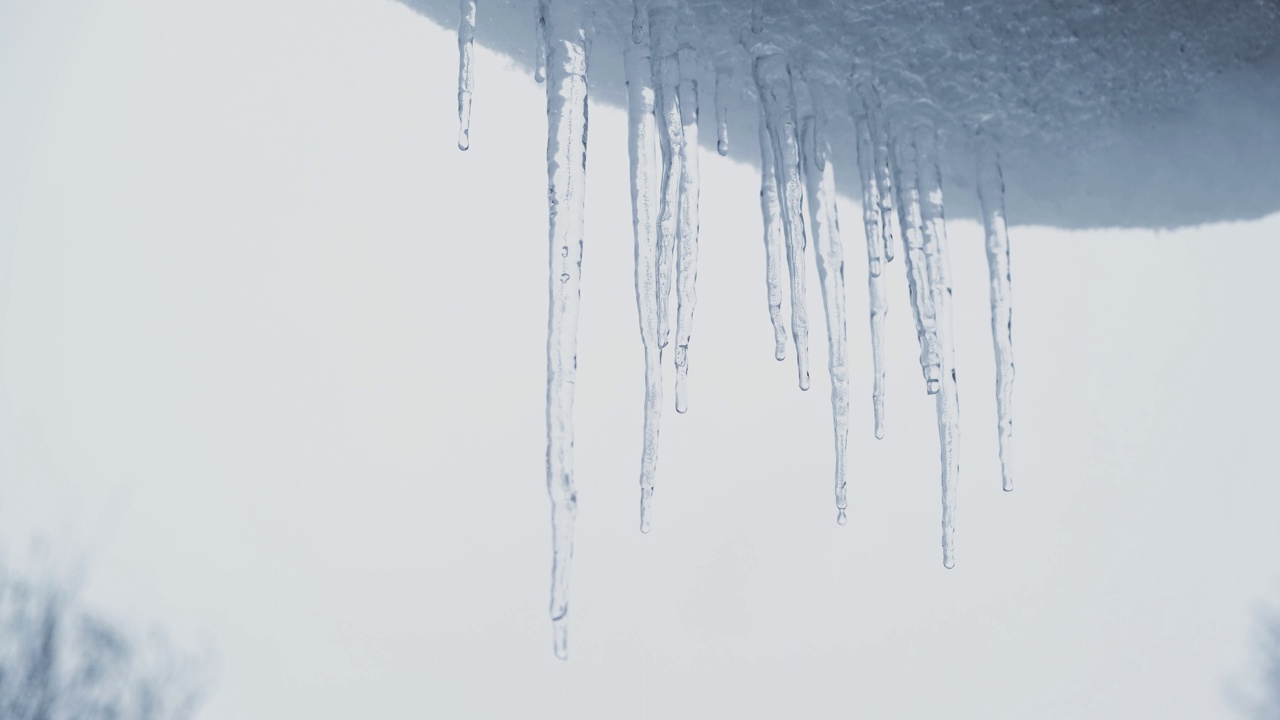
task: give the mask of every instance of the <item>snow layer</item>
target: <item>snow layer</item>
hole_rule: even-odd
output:
[[[1274,83],[1280,8],[1274,0],[1121,0],[1106,3],[1093,0],[906,0],[860,3],[822,0],[694,1],[681,5],[681,24],[695,27],[704,87],[721,80],[729,133],[748,138],[757,118],[749,62],[740,39],[751,30],[754,6],[761,10],[761,33],[805,66],[806,78],[832,96],[847,96],[853,69],[880,87],[889,117],[920,116],[935,122],[942,136],[944,184],[953,189],[948,209],[953,216],[979,217],[973,175],[976,131],[1000,140],[1012,222],[1077,227],[1108,225],[1169,226],[1259,216],[1280,207],[1280,143],[1267,139],[1280,99],[1280,84]],[[625,107],[622,53],[632,33],[632,0],[593,0],[592,100]],[[534,67],[534,0],[491,0],[480,5],[476,41],[511,55],[518,64]],[[831,124],[827,133],[840,165],[854,168],[856,140],[845,102],[830,102]],[[402,0],[446,28],[458,26],[458,4],[449,0]],[[733,143],[728,152],[738,159],[755,163],[753,143]],[[706,132],[702,143],[715,148],[718,133]],[[479,95],[476,112],[495,107]]]

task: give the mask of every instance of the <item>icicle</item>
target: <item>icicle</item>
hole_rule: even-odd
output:
[[[722,65],[716,68],[715,103],[715,109],[717,128],[717,151],[722,156],[726,156],[729,150],[727,96],[731,79],[732,71],[729,67]]]
[[[543,83],[546,75],[547,47],[545,36],[545,3],[540,0],[535,5],[535,28],[536,34],[535,41],[536,45],[535,50],[534,77],[536,82]]]
[[[891,170],[891,160],[886,127],[878,91],[871,82],[864,80],[856,83],[855,94],[859,99],[862,107],[853,111],[854,116],[862,114],[866,115],[872,141],[874,173],[878,184],[879,208],[879,219],[884,245],[883,255],[886,262],[890,262],[894,259],[895,248],[893,228],[893,217],[894,213],[893,200],[894,191]]]
[[[800,156],[795,115],[795,101],[786,59],[776,48],[768,47],[754,60],[753,72],[764,108],[769,135],[775,158],[775,174],[779,192],[791,285],[792,333],[796,349],[800,390],[809,389],[808,326],[805,295],[805,259],[806,239],[802,207],[803,190],[800,175]]]
[[[806,80],[813,109],[813,127],[815,156],[818,172],[825,172],[827,160],[830,153],[830,148],[826,138],[827,115],[825,105],[825,94],[822,86],[817,82]]]
[[[863,192],[862,201],[868,260],[868,279],[872,353],[873,357],[873,404],[876,439],[884,438],[884,405],[886,380],[884,327],[887,308],[885,281],[882,275],[882,252],[884,247],[881,234],[882,227],[879,188],[874,170],[875,156],[868,122],[865,117],[856,117],[855,122],[859,170]]]
[[[829,153],[829,148],[818,148],[817,123],[812,116],[805,120],[801,143],[811,228],[813,232],[819,278],[826,318],[828,341],[828,356],[835,441],[835,496],[839,524],[845,524],[846,492],[846,456],[848,435],[849,391],[843,250],[839,232],[833,164],[820,168],[818,158]]]
[[[954,517],[959,466],[958,459],[959,428],[958,411],[958,392],[956,376],[952,327],[952,284],[941,185],[941,175],[936,153],[936,132],[931,125],[921,124],[915,130],[915,144],[918,167],[918,193],[921,200],[922,224],[932,303],[934,307],[936,336],[940,364],[941,386],[935,397],[940,444],[942,501],[942,542],[944,567],[954,567]]]
[[[924,245],[915,153],[911,138],[899,138],[896,133],[889,133],[889,142],[892,154],[899,226],[902,231],[910,296],[920,349],[920,362],[928,393],[935,394],[940,386],[940,361],[938,355],[934,312]]]
[[[657,129],[649,50],[647,44],[629,46],[625,53],[625,70],[627,79],[632,212],[635,243],[635,284],[641,338],[645,359],[645,398],[640,483],[640,532],[648,532],[650,528],[649,512],[655,479],[662,392],[661,350],[658,346],[658,315],[656,278],[658,245],[656,199],[658,188],[656,173]]]
[[[458,30],[459,63],[458,102],[459,123],[458,144],[459,150],[468,150],[472,99],[474,87],[474,72],[473,67],[474,41],[477,6],[476,0],[460,0],[460,20]]]
[[[665,349],[670,333],[670,317],[669,306],[679,218],[679,195],[682,173],[681,148],[683,144],[683,127],[678,91],[680,77],[676,29],[678,21],[674,0],[650,0],[649,16],[651,61],[663,164],[662,187],[659,218],[658,293],[659,346]]]
[[[764,0],[753,0],[751,16],[751,32],[757,35],[763,33],[764,7]]]
[[[776,361],[785,360],[787,333],[782,314],[781,264],[784,256],[784,242],[773,147],[767,128],[767,122],[762,103],[759,115],[759,134],[762,174],[760,196],[763,222],[766,263],[766,283],[769,314],[774,332]]]
[[[586,40],[581,21],[581,5],[575,0],[555,0],[547,3],[547,41],[548,73],[547,84],[550,271],[549,291],[547,423],[548,427],[547,481],[552,507],[553,549],[551,601],[555,654],[562,659],[567,657],[568,588],[573,548],[573,529],[577,503],[573,472],[573,405],[577,363],[576,341],[580,296],[587,128]]]
[[[1005,214],[1004,185],[998,150],[987,140],[979,152],[978,171],[978,189],[985,228],[990,287],[992,327],[996,366],[996,387],[999,433],[999,448],[1002,473],[1002,486],[1005,491],[1012,491],[1012,481],[1010,457],[1012,438],[1011,396],[1015,371],[1011,332],[1012,312],[1010,254]]]
[[[647,23],[647,15],[646,0],[633,0],[632,37],[633,44],[639,45],[644,44],[645,39],[648,34]]]
[[[677,277],[677,317],[675,363],[676,371],[675,406],[678,413],[686,413],[688,408],[688,351],[691,338],[693,316],[696,303],[696,283],[698,254],[700,181],[698,149],[698,123],[699,105],[697,76],[698,62],[696,48],[686,43],[680,46],[678,53],[680,80],[678,91],[682,128],[680,151],[682,166],[679,191],[679,203]]]

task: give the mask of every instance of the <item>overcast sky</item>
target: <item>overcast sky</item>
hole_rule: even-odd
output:
[[[20,561],[34,536],[87,563],[84,601],[133,624],[163,626],[182,641],[216,648],[220,674],[204,719],[475,717],[662,718],[845,716],[1027,718],[1228,717],[1255,675],[1258,611],[1280,600],[1280,487],[1271,450],[1279,436],[1274,278],[1280,217],[1167,232],[1014,228],[1016,492],[1000,492],[985,259],[978,225],[950,221],[963,439],[955,570],[941,568],[934,406],[922,391],[902,264],[890,265],[888,437],[872,439],[865,265],[858,206],[843,203],[853,380],[849,526],[837,527],[831,495],[832,450],[820,300],[812,291],[814,389],[799,393],[792,364],[774,362],[765,298],[756,170],[703,152],[702,248],[687,416],[665,410],[652,535],[636,532],[643,364],[634,304],[625,122],[620,109],[592,106],[577,411],[578,522],[568,664],[553,659],[547,609],[550,539],[544,468],[546,282],[545,101],[543,89],[501,57],[479,50],[471,152],[456,151],[456,37],[388,0],[169,2],[155,0],[0,1],[0,541]],[[755,143],[755,118],[731,128],[731,142]],[[837,167],[844,191],[857,188],[854,169]]]

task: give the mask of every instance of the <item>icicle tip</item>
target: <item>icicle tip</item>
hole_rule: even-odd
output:
[[[566,615],[560,618],[553,620],[553,633],[554,653],[556,658],[563,661],[567,661],[568,657],[567,637],[568,625]]]

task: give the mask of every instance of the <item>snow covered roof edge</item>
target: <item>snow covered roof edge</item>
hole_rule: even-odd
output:
[[[842,193],[857,196],[853,130],[848,111],[849,75],[855,66],[882,87],[889,113],[930,118],[941,129],[948,216],[974,218],[978,212],[974,184],[974,132],[978,129],[1001,140],[1011,222],[1078,229],[1107,226],[1163,228],[1260,217],[1280,209],[1280,4],[1273,0],[1168,0],[1164,2],[1073,0],[905,0],[861,4],[836,0],[766,0],[763,5],[765,33],[785,48],[824,96],[835,160],[844,169]],[[730,157],[758,164],[757,112],[748,56],[740,41],[751,22],[751,2],[690,2],[684,8],[689,37],[698,43],[702,67],[703,145],[715,152],[711,98],[718,66],[732,70],[729,98]],[[595,25],[590,78],[593,101],[624,107],[623,49],[630,40],[632,0],[590,0]],[[534,68],[535,0],[479,0],[476,42],[510,56],[519,67]],[[458,3],[444,0],[399,0],[445,28],[457,27]]]

